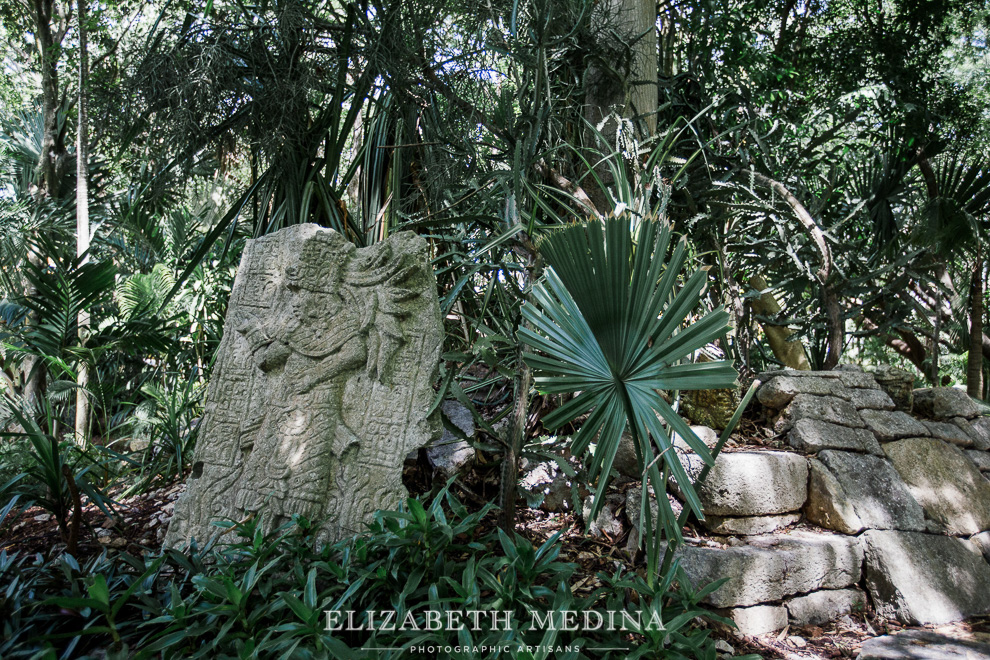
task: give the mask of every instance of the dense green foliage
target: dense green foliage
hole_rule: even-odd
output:
[[[491,507],[471,514],[444,490],[429,506],[411,498],[401,510],[379,512],[369,533],[314,552],[309,522],[299,519],[264,537],[258,519],[231,528],[237,541],[217,549],[155,553],[139,558],[124,554],[111,558],[104,554],[81,564],[68,554],[50,558],[0,555],[0,585],[6,596],[0,605],[5,631],[1,651],[5,657],[31,657],[44,648],[66,658],[100,657],[231,658],[264,657],[300,658],[495,657],[496,651],[470,651],[480,647],[505,647],[499,658],[715,657],[714,641],[695,619],[701,615],[720,620],[697,607],[702,595],[685,587],[670,591],[676,569],[653,587],[634,574],[598,575],[601,586],[582,597],[571,593],[575,565],[560,562],[557,534],[537,548],[524,538],[500,532],[484,535],[478,526]],[[614,630],[586,631],[564,630],[564,611],[616,612]],[[473,619],[466,613],[455,640],[444,630],[430,630],[428,611],[438,612],[445,622],[449,612],[480,612]],[[384,622],[385,612],[395,612],[391,623]],[[541,624],[556,615],[552,627]]]
[[[908,3],[691,0],[659,3],[623,0],[614,6],[643,9],[658,29],[632,28],[626,14],[594,0],[424,1],[238,0],[97,4],[80,26],[78,0],[19,0],[0,7],[0,512],[10,516],[33,503],[53,513],[69,549],[78,541],[77,497],[112,510],[111,486],[134,493],[181,477],[195,453],[196,431],[236,267],[245,241],[296,223],[316,222],[366,246],[407,228],[430,240],[446,334],[439,393],[469,405],[485,435],[481,447],[504,463],[503,528],[514,522],[516,464],[545,423],[572,435],[591,489],[603,493],[620,433],[632,432],[647,481],[658,491],[681,465],[668,449],[670,432],[693,438],[657,391],[727,386],[733,377],[728,364],[695,362],[700,350],[728,360],[743,379],[789,360],[770,338],[783,327],[816,369],[847,361],[897,364],[913,370],[919,383],[965,384],[980,399],[990,392],[986,243],[990,226],[990,6],[985,1],[923,0]],[[383,517],[369,539],[309,557],[299,534],[237,545],[210,565],[173,553],[145,560],[5,558],[7,596],[37,603],[11,618],[3,637],[10,649],[60,620],[41,602],[50,595],[142,604],[87,606],[91,630],[193,651],[185,631],[229,628],[215,639],[233,657],[268,643],[316,650],[324,640],[305,616],[310,563],[327,598],[344,596],[323,582],[336,571],[367,586],[347,599],[482,598],[462,591],[508,572],[505,557],[540,563],[510,534],[469,547],[449,537],[436,565],[407,550],[410,534],[451,528],[435,504],[424,523],[412,503],[406,512]],[[512,603],[565,603],[566,570],[552,563],[530,567]],[[680,529],[664,507],[652,541],[648,579],[634,588],[651,599],[689,598],[655,572],[660,550]],[[264,554],[270,593],[286,593],[257,610],[274,637],[251,637],[239,599],[259,597],[242,583]],[[89,127],[88,198],[78,206],[75,138]],[[75,226],[79,209],[88,208],[89,236]],[[476,580],[445,580],[471,563]],[[179,576],[174,592],[161,590],[164,574]],[[371,565],[395,570],[372,580]],[[446,591],[429,594],[425,575]]]

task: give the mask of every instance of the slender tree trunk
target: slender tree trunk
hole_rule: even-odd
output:
[[[89,200],[88,189],[88,114],[86,88],[88,80],[88,51],[85,0],[77,0],[77,17],[79,29],[79,46],[78,119],[76,153],[76,207],[77,257],[84,257],[88,252],[90,244]],[[89,383],[89,364],[84,358],[78,365],[75,418],[75,437],[78,444],[85,446],[88,442],[91,411],[90,401],[87,390]],[[80,348],[84,348],[89,332],[89,312],[80,310],[77,321]],[[79,261],[80,265],[86,261]]]
[[[936,283],[935,300],[935,306],[933,324],[933,335],[931,347],[931,357],[929,378],[933,386],[939,387],[939,360],[940,352],[939,341],[941,329],[941,312],[943,301],[943,292],[940,283]]]
[[[967,392],[971,397],[982,398],[983,390],[982,384],[983,366],[982,333],[983,323],[983,296],[984,298],[982,244],[978,244],[972,272],[972,279],[970,293],[971,312],[970,317],[970,343],[967,364]]]
[[[501,473],[499,504],[502,510],[500,523],[503,530],[510,535],[514,530],[516,519],[516,509],[517,479],[519,458],[525,442],[528,422],[529,394],[532,384],[532,373],[530,367],[524,362],[522,342],[517,337],[516,352],[516,372],[513,385],[514,406],[509,427],[509,434],[506,440]],[[526,255],[527,264],[523,295],[523,302],[531,300],[532,285],[542,276],[543,268],[542,259],[536,247],[525,233],[521,233],[517,243],[518,250]],[[520,315],[519,326],[527,322]]]
[[[61,45],[69,12],[67,7],[58,7],[54,0],[33,0],[30,4],[35,30],[34,38],[37,50],[40,74],[43,128],[42,149],[37,168],[38,187],[35,195],[40,204],[49,199],[57,199],[61,192],[60,187],[67,161],[67,153],[63,137],[58,124],[59,99],[58,66]],[[24,358],[21,367],[24,381],[23,398],[26,409],[36,412],[40,410],[47,377],[47,370],[44,362],[39,356],[29,355]],[[27,256],[28,261],[37,266],[44,264],[44,257],[32,245]],[[30,284],[25,291],[26,297],[35,294]],[[28,323],[35,323],[39,320],[32,313],[28,318]]]

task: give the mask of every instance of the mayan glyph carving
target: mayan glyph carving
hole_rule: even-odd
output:
[[[428,419],[442,340],[440,312],[426,241],[405,231],[375,246],[359,249],[334,231],[301,224],[248,243],[233,288],[217,363],[207,398],[193,470],[166,537],[166,546],[182,545],[194,537],[202,543],[219,533],[212,520],[240,520],[254,512],[263,512],[264,527],[270,530],[298,513],[321,525],[318,541],[327,543],[364,529],[376,509],[393,507],[407,494],[400,480],[403,457],[441,433],[437,419]]]

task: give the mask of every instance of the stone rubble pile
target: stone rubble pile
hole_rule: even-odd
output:
[[[848,368],[827,372],[776,371],[764,374],[757,398],[765,408],[772,427],[794,451],[737,451],[720,455],[705,483],[698,490],[707,516],[703,524],[714,534],[729,536],[724,547],[686,546],[679,551],[680,563],[697,587],[726,577],[729,580],[705,600],[735,621],[744,634],[760,634],[793,625],[820,624],[864,606],[867,596],[879,614],[910,624],[944,623],[990,612],[990,420],[964,392],[950,388],[909,389],[907,373],[886,367],[875,374]],[[692,477],[704,467],[698,456],[686,452],[683,458]],[[801,518],[810,525],[793,526]]]

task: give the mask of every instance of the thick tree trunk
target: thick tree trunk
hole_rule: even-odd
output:
[[[592,126],[599,127],[606,144],[600,144],[590,129],[587,133],[586,143],[608,153],[616,149],[620,127],[616,120],[605,121],[611,114],[634,121],[636,140],[646,139],[656,131],[656,113],[658,106],[658,40],[656,3],[643,0],[605,0],[597,4],[593,19],[596,29],[601,32],[610,28],[622,36],[623,40],[631,44],[632,55],[628,74],[624,80],[618,81],[605,79],[606,73],[592,69],[587,76],[589,83],[585,99],[585,118]],[[605,192],[588,180],[585,186],[594,206],[605,214],[611,210],[606,202]],[[606,166],[598,166],[596,173],[606,187],[612,184],[611,173]]]
[[[970,291],[970,343],[967,364],[967,393],[972,397],[981,398],[983,393],[982,381],[983,369],[983,348],[982,344],[983,334],[983,299],[984,295],[982,245],[978,245],[972,273],[972,279]]]
[[[775,357],[787,367],[799,370],[810,370],[811,366],[804,347],[800,341],[794,341],[790,339],[796,332],[791,328],[764,322],[762,326],[769,345]],[[768,292],[764,292],[759,298],[751,301],[751,307],[756,314],[771,318],[780,313],[781,309],[775,298]],[[759,291],[765,291],[769,288],[765,280],[761,276],[755,275],[749,281],[750,286]]]
[[[76,153],[76,201],[77,257],[82,257],[87,254],[90,244],[89,200],[88,189],[88,112],[86,90],[88,79],[88,51],[85,0],[77,0],[77,15],[79,30],[79,46],[78,119]],[[87,390],[89,383],[89,366],[85,358],[78,365],[75,418],[75,437],[78,444],[84,446],[88,443],[91,412],[90,401]],[[77,319],[79,345],[84,348],[89,332],[89,313],[81,310]]]

